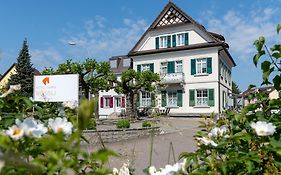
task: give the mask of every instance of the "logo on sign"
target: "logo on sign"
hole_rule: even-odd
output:
[[[50,84],[49,83],[49,77],[45,77],[42,81],[44,85]]]

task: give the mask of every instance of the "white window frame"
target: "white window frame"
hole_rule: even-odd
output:
[[[208,89],[196,89],[195,100],[196,107],[197,106],[208,106],[208,98],[209,94],[208,93]]]
[[[200,58],[196,59],[196,75],[203,75],[207,74],[207,58]]]
[[[104,107],[106,108],[110,108],[110,97],[109,96],[105,96],[104,99]]]
[[[115,103],[116,107],[121,107],[121,97],[115,97]]]
[[[181,46],[185,45],[185,33],[180,33],[176,34],[176,46]]]
[[[144,107],[150,107],[151,105],[151,93],[149,92],[141,92],[141,100],[140,98],[141,102],[141,106]]]
[[[166,75],[167,74],[168,66],[168,62],[161,62],[160,73],[162,75]]]
[[[168,46],[168,35],[164,35],[166,36],[160,36],[159,39],[159,48],[167,48]]]
[[[167,91],[166,96],[166,100],[168,108],[169,107],[177,107],[177,99],[178,101],[177,96],[177,91]]]
[[[142,72],[146,71],[150,71],[150,64],[142,64],[141,66],[141,70]]]
[[[177,60],[179,61],[175,61],[175,72],[178,73],[182,73],[183,71],[183,64],[182,60]]]

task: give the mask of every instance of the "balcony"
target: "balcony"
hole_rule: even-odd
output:
[[[184,73],[171,73],[167,74],[161,75],[161,82],[167,84],[173,84],[180,83],[184,83]]]

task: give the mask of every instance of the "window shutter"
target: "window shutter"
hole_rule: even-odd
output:
[[[189,106],[195,106],[195,90],[189,90]]]
[[[151,106],[154,107],[156,106],[155,95],[155,93],[151,93]]]
[[[172,47],[176,47],[176,35],[172,35]]]
[[[124,108],[125,108],[125,97],[124,95],[121,99],[121,107]]]
[[[104,106],[104,98],[102,97],[100,97],[100,108],[103,108]]]
[[[170,48],[171,46],[171,36],[169,36],[171,35],[167,36],[167,47]]]
[[[196,73],[196,60],[195,59],[191,59],[191,75],[195,75]]]
[[[159,37],[156,37],[155,40],[156,49],[159,49]]]
[[[166,91],[162,91],[161,94],[161,106],[164,107],[166,106]]]
[[[212,58],[207,58],[207,73],[210,74],[212,73]]]
[[[151,63],[150,66],[150,71],[154,73],[154,63]]]
[[[185,45],[189,45],[189,37],[188,33],[185,33]]]
[[[182,90],[178,90],[177,93],[177,106],[182,107]]]
[[[208,105],[210,106],[214,106],[214,89],[209,89],[208,92]]]
[[[167,72],[168,74],[171,73],[175,73],[175,63],[173,60],[172,62],[168,62],[167,68]]]
[[[110,108],[113,108],[113,97],[110,97],[110,105],[109,103]]]
[[[137,97],[136,106],[139,107],[140,105],[140,93],[137,93]],[[129,103],[130,103],[130,102],[129,101]]]
[[[141,65],[137,65],[137,72],[141,72]]]

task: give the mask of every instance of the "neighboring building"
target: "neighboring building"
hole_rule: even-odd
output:
[[[227,103],[231,89],[232,80],[231,76],[232,68],[236,65],[228,50],[229,46],[225,41],[224,37],[215,33],[209,32],[201,25],[190,17],[173,3],[169,2],[132,49],[128,55],[133,61],[133,68],[138,71],[150,70],[160,74],[163,83],[167,84],[167,88],[163,89],[155,95],[159,99],[157,107],[162,107],[171,108],[170,112],[170,116],[196,116],[201,114],[220,113],[227,108]],[[139,95],[140,103],[140,107],[150,106],[151,97],[150,92],[143,92]]]
[[[161,90],[155,94],[151,94],[151,92],[142,92],[138,95],[139,103],[139,108],[151,107],[162,108],[170,108],[169,116],[197,116],[201,114],[209,115],[213,113],[217,114],[228,108],[229,95],[231,91],[232,80],[231,76],[232,68],[236,65],[228,50],[229,47],[222,35],[210,32],[170,1],[128,54],[127,60],[132,59],[132,68],[138,71],[144,71],[149,70],[160,74],[162,83],[166,84],[166,88]],[[122,59],[118,62],[115,57],[110,59],[111,68],[119,75],[122,71],[118,71]],[[105,103],[105,98],[101,98],[101,108],[107,104],[107,108],[113,108],[114,104],[109,97]],[[109,91],[108,97],[115,96],[114,91]],[[105,114],[104,109],[100,110],[100,114]],[[107,115],[114,110],[108,111]],[[103,96],[106,94],[99,94]]]
[[[259,92],[264,93],[268,95],[269,99],[276,99],[281,97],[281,92],[278,92],[273,86],[269,86],[269,87],[252,88],[243,92],[237,96],[239,97],[238,98],[240,102],[239,104],[242,106],[245,106],[249,104],[250,103],[252,104],[256,102],[258,100],[255,98],[250,101],[248,99],[249,95],[253,94],[257,92]]]
[[[108,91],[100,91],[99,94],[99,117],[102,118],[114,117],[119,116],[123,109],[125,112],[126,103],[126,99],[124,95],[116,93],[113,89]],[[120,80],[122,72],[126,71],[127,70],[131,67],[132,62],[130,58],[126,56],[115,56],[111,58],[110,57],[109,61],[111,68],[111,69],[115,74],[117,76],[117,80]]]
[[[0,77],[0,89],[8,88],[7,87],[8,83],[10,78],[11,78],[12,75],[16,74],[16,63],[15,63],[13,64],[12,64],[10,68]],[[37,69],[33,68],[34,72],[34,75],[40,75],[40,73]]]

